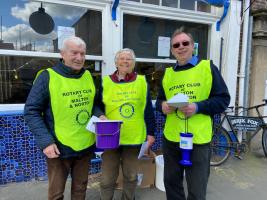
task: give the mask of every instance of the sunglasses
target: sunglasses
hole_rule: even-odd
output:
[[[178,48],[182,45],[183,46],[189,46],[190,42],[188,41],[184,41],[180,43],[179,42],[172,45],[173,48]]]

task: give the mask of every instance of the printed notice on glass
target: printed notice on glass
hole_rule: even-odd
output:
[[[194,49],[193,54],[196,56],[198,56],[198,51],[199,47],[198,43],[194,43]]]
[[[170,37],[165,37],[159,36],[158,39],[158,56],[165,57],[170,57]]]
[[[75,36],[75,29],[72,27],[68,27],[58,26],[58,49],[61,49],[62,48],[64,39],[69,38],[67,37]]]

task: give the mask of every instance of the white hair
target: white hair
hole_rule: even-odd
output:
[[[114,59],[115,63],[116,63],[120,55],[120,54],[125,53],[129,53],[131,56],[133,60],[133,64],[134,62],[135,64],[136,58],[135,54],[133,50],[129,48],[126,48],[119,50],[116,54]]]
[[[68,48],[68,43],[71,42],[79,46],[83,46],[85,50],[86,48],[86,44],[80,37],[72,36],[70,37],[69,37],[63,40],[63,44],[60,50],[63,51],[67,50]]]

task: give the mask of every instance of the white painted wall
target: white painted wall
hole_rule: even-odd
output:
[[[236,88],[237,79],[238,59],[239,52],[240,36],[240,29],[241,23],[240,14],[241,6],[241,2],[236,0],[232,0],[226,17],[221,25],[221,35],[224,39],[223,57],[222,62],[222,74],[227,85],[231,96],[231,99],[230,106],[235,106]],[[212,36],[217,38],[219,36]]]
[[[120,37],[121,37],[120,33],[121,33],[120,21],[121,21],[120,13],[120,9],[118,7],[117,12],[117,19],[116,21],[112,21],[111,14],[111,4],[107,4],[104,10],[103,9],[102,19],[103,17],[102,24],[102,30],[103,28],[102,35],[102,39],[103,37],[102,44],[103,59],[102,68],[102,76],[111,74],[116,70],[114,62],[114,58],[116,53],[121,47],[122,46]]]

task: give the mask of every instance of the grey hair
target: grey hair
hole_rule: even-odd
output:
[[[178,35],[182,34],[186,34],[190,39],[192,44],[194,44],[194,40],[192,34],[188,32],[187,33],[184,29],[184,27],[181,27],[177,29],[173,32],[171,39],[171,43],[172,43],[173,38],[177,36]]]
[[[129,48],[124,48],[120,50],[116,53],[114,60],[115,62],[116,63],[120,55],[120,54],[125,53],[130,53],[131,56],[133,60],[133,64],[134,62],[135,64],[136,58],[135,54],[133,50]]]
[[[79,46],[83,46],[85,50],[86,48],[86,44],[80,37],[72,36],[70,37],[69,37],[63,40],[63,44],[60,50],[63,51],[67,50],[68,48],[68,43],[71,42]]]

